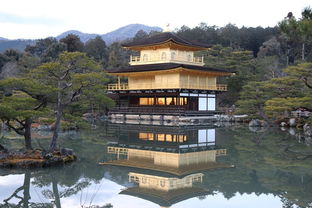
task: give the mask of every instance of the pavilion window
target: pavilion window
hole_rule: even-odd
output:
[[[160,97],[156,98],[156,105],[165,105],[165,98],[163,97]]]
[[[189,55],[191,54],[187,55],[187,61],[190,62],[191,62],[191,55]]]
[[[168,134],[166,136],[166,142],[172,142],[172,135]]]
[[[139,104],[142,105],[154,105],[154,98],[152,97],[148,97],[146,98],[142,97],[140,98],[139,99]]]
[[[171,52],[171,60],[175,60],[176,56],[176,53],[175,52]]]
[[[157,141],[165,141],[165,134],[156,134],[157,138]]]
[[[161,56],[161,60],[166,60],[167,59],[166,54],[166,52],[162,52]]]
[[[148,55],[146,54],[143,55],[143,60],[144,62],[148,61]]]
[[[173,97],[167,97],[166,100],[166,105],[176,105],[177,103],[177,98]]]
[[[139,135],[139,139],[143,140],[147,140],[151,141],[154,140],[154,134],[152,133],[146,133],[140,132]]]
[[[186,97],[180,97],[180,102],[179,100],[180,103],[178,104],[183,105],[187,105],[188,103],[188,98]]]
[[[163,180],[160,181],[160,186],[163,187],[165,187],[165,181]]]

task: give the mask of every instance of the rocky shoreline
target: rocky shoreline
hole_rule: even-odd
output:
[[[56,166],[63,165],[71,162],[76,160],[76,156],[71,149],[64,148],[60,150],[57,150],[53,152],[48,152],[41,150],[8,150],[1,146],[0,147],[0,168],[40,168]]]

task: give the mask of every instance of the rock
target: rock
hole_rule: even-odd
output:
[[[264,128],[262,128],[259,126],[250,126],[248,127],[250,131],[255,132],[259,132]]]
[[[287,125],[287,123],[285,122],[281,122],[280,125],[282,127],[286,127]]]
[[[307,136],[311,137],[312,135],[312,127],[308,124],[306,123],[303,127],[303,131],[305,136]]]
[[[296,135],[296,131],[295,128],[289,128],[288,132],[290,133],[288,134],[295,136]]]
[[[68,156],[73,155],[73,150],[68,148],[62,148],[60,152],[62,154],[60,155]]]
[[[260,120],[256,119],[253,119],[249,122],[248,126],[251,127],[261,127],[261,124]]]
[[[279,128],[283,131],[284,131],[288,130],[284,127]]]
[[[43,156],[44,159],[48,160],[52,158],[53,156],[53,154],[51,153],[44,153]]]
[[[312,143],[312,137],[305,137],[305,143],[309,145],[311,145]]]
[[[290,118],[289,121],[289,126],[292,127],[296,127],[297,123],[295,118]]]

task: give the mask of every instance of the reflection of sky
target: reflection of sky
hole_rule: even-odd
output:
[[[110,203],[116,208],[130,208],[128,207],[144,208],[149,207],[154,208],[159,207],[158,205],[148,201],[131,196],[121,195],[118,194],[124,187],[104,178],[98,183],[93,183],[75,195],[61,199],[62,208],[74,208],[93,205],[103,205]],[[258,196],[254,194],[237,194],[229,200],[223,197],[222,193],[219,193],[212,196],[207,196],[204,200],[200,200],[197,198],[192,198],[173,205],[172,208],[192,207],[201,208],[208,207],[229,208],[227,207],[235,208],[248,207],[258,208],[268,207],[266,208],[275,207],[282,207],[279,197],[275,197],[271,194],[266,195],[262,194]],[[18,187],[22,186],[24,179],[24,174],[19,175],[0,176],[0,204],[14,192]],[[47,203],[54,199],[47,199],[42,194],[43,190],[52,190],[51,186],[40,188],[31,184],[30,192],[31,196],[30,202]],[[67,188],[65,187],[58,186],[60,193]],[[10,200],[11,203],[20,201],[15,198],[15,199]],[[22,196],[23,192],[21,191],[18,196]]]

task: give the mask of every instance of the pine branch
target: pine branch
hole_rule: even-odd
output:
[[[11,199],[14,197],[21,199],[24,199],[16,194],[18,194],[18,193],[24,189],[24,186],[20,186],[22,187],[17,188],[10,197],[7,197],[9,198],[2,200],[6,203]]]
[[[37,106],[32,110],[39,110],[42,106],[46,106],[47,102],[46,99]]]
[[[302,80],[307,87],[311,89],[312,89],[312,85],[309,84],[308,81],[307,77],[301,77],[300,80]]]
[[[9,119],[8,121],[7,119],[6,124],[10,129],[14,130],[17,134],[22,135],[24,135],[24,132],[22,131],[24,128],[25,127],[19,128],[17,128],[10,124]]]

